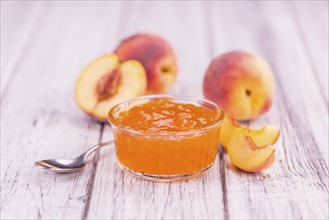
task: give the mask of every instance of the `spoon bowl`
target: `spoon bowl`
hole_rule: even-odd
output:
[[[102,147],[109,145],[113,143],[113,140],[102,143],[100,143],[88,149],[80,155],[77,157],[73,159],[50,159],[40,160],[35,162],[35,166],[45,169],[51,170],[60,173],[64,173],[75,172],[80,170],[85,166],[88,156],[93,152],[101,148]]]
[[[48,159],[44,160],[36,161],[35,165],[41,168],[46,169],[52,170],[58,172],[65,173],[70,172],[74,172],[82,169],[85,165],[85,163],[80,161],[81,160],[73,159]]]

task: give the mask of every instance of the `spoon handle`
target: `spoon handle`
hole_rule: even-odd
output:
[[[112,144],[115,141],[111,140],[109,141],[97,144],[92,147],[88,149],[78,157],[83,158],[84,162],[85,162],[89,155],[93,152],[101,148],[102,147]]]

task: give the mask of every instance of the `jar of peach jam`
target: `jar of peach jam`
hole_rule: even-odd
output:
[[[221,121],[224,119],[224,112],[215,104],[209,101],[198,99],[188,98],[184,98],[162,95],[156,95],[154,96],[146,96],[134,99],[118,104],[111,109],[108,114],[108,119],[111,124],[113,129],[117,159],[121,167],[135,176],[150,180],[163,181],[180,180],[203,173],[212,166],[216,158]]]

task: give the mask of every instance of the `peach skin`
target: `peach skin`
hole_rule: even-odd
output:
[[[169,91],[173,85],[176,79],[177,71],[177,65],[175,55],[173,50],[169,44],[162,38],[156,35],[147,33],[141,33],[132,36],[122,41],[116,49],[114,53],[117,54],[121,61],[125,61],[131,59],[139,61],[143,66],[146,72],[147,76],[147,94],[160,93],[165,93]]]
[[[237,120],[248,120],[253,119],[266,112],[270,107],[273,100],[275,89],[275,81],[270,67],[264,59],[258,55],[242,51],[232,51],[215,58],[210,64],[205,75],[203,85],[203,90],[205,98],[215,102],[222,107],[226,114]]]

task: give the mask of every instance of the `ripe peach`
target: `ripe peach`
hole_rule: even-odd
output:
[[[75,86],[75,99],[79,107],[91,117],[99,121],[107,121],[107,114],[111,107],[122,101],[142,95],[146,92],[146,88],[147,78],[143,66],[138,62],[133,60],[129,60],[125,62],[119,62],[119,58],[114,54],[110,54],[98,58],[90,64],[83,70],[78,79]]]
[[[237,120],[246,120],[253,119],[267,111],[271,106],[275,90],[275,80],[270,67],[266,61],[258,55],[242,51],[233,51],[224,54],[214,59],[210,64],[205,75],[203,85],[203,90],[205,98],[213,101],[222,107],[227,114]]]
[[[165,40],[158,36],[151,34],[144,33],[140,33],[132,36],[122,41],[116,49],[114,54],[117,54],[121,61],[125,61],[131,59],[139,61],[143,66],[146,72],[147,76],[147,94],[158,93],[163,93],[167,92],[171,88],[174,83],[176,79],[177,71],[177,67],[175,55],[173,50],[169,44]]]

